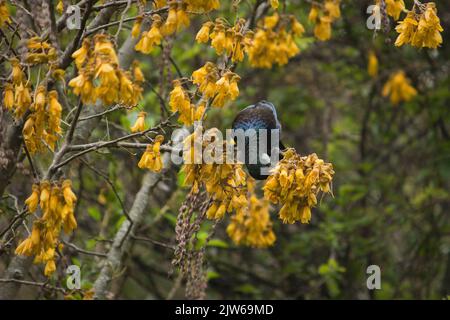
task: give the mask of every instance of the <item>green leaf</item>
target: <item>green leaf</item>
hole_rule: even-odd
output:
[[[220,274],[214,271],[208,271],[207,274],[207,279],[210,280],[220,278]]]
[[[213,247],[217,247],[226,249],[230,246],[225,241],[218,239],[212,239],[208,242],[207,246]]]
[[[89,207],[88,209],[88,213],[94,220],[98,222],[101,218],[101,214],[97,207]]]

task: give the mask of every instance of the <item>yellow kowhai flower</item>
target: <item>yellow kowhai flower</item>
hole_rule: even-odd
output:
[[[39,110],[43,110],[44,109],[47,102],[46,95],[46,89],[43,85],[39,85],[35,92],[34,103],[35,109]]]
[[[17,247],[15,251],[16,256],[17,255],[21,255],[30,256],[32,253],[32,242],[30,238],[26,238],[28,239],[23,240]]]
[[[97,71],[94,77],[95,79],[99,79],[100,84],[101,85],[95,88],[95,96],[103,100],[103,102],[107,104],[111,104],[115,101],[119,101],[119,92],[120,80],[118,76],[117,67],[108,62],[102,62],[97,66]]]
[[[82,46],[72,54],[72,57],[75,61],[75,63],[78,69],[81,69],[84,63],[87,59],[88,55],[91,45],[91,41],[88,37],[83,40]]]
[[[393,17],[394,20],[398,20],[402,11],[405,10],[405,5],[403,0],[386,0],[386,12],[389,16]],[[378,0],[377,3],[379,2]]]
[[[225,50],[227,46],[227,40],[225,26],[221,23],[216,23],[213,31],[210,35],[211,41],[211,45],[215,50],[217,54],[218,55],[222,55]]]
[[[275,28],[279,21],[280,20],[280,16],[276,13],[275,14],[271,16],[266,16],[264,19],[264,23],[263,21],[264,28],[271,29]]]
[[[47,180],[45,180],[41,182],[40,188],[41,192],[40,193],[40,206],[43,211],[46,211],[49,206],[50,194],[50,182]]]
[[[135,90],[137,89],[136,84],[134,85],[132,81],[130,72],[124,72],[119,70],[118,74],[119,74],[120,87],[119,88],[119,94],[121,103],[132,106],[136,105],[141,98],[142,98],[140,90]]]
[[[25,77],[25,73],[23,72],[18,59],[16,58],[11,58],[10,61],[12,68],[11,76],[12,80],[12,82],[14,85],[18,85],[24,82]]]
[[[132,28],[131,33],[132,38],[137,38],[140,32],[142,24],[143,18],[143,16],[138,16],[135,21]]]
[[[136,78],[136,83],[133,83],[131,73],[121,69],[118,63],[117,55],[112,42],[107,34],[96,34],[93,40],[94,45],[92,49],[92,41],[88,38],[84,40],[82,47],[75,52],[73,56],[79,70],[79,74],[69,82],[69,86],[73,88],[74,95],[81,96],[82,102],[86,104],[95,103],[99,98],[106,105],[116,103],[122,103],[128,105],[135,105],[142,97],[142,89],[139,82],[143,82],[143,76],[141,71],[136,69],[134,63],[132,69],[133,74]]]
[[[166,6],[167,4],[167,0],[156,0],[152,1],[153,3],[154,9],[160,9]]]
[[[212,102],[212,106],[219,107],[223,107],[226,102],[230,100],[233,101],[236,99],[239,94],[238,84],[237,84],[240,78],[237,74],[230,72],[226,72],[216,83],[216,92],[215,97]]]
[[[279,5],[279,0],[270,0],[270,4],[273,9],[278,9]]]
[[[369,52],[368,61],[368,74],[373,78],[375,78],[378,74],[378,60],[374,52],[372,51]]]
[[[146,168],[155,172],[159,172],[163,169],[163,165],[160,153],[160,146],[164,139],[163,135],[159,135],[155,137],[155,138],[153,143],[148,145],[139,162],[138,167],[142,169]]]
[[[410,10],[403,21],[400,21],[396,29],[399,34],[394,45],[401,46],[404,44],[410,44],[416,47],[421,47],[436,48],[441,45],[443,41],[441,33],[443,29],[440,23],[440,19],[437,15],[436,3],[430,2],[424,5],[421,4],[417,6],[417,10],[421,13],[415,13],[416,4],[411,12]]]
[[[310,12],[308,18],[314,25],[314,34],[317,39],[321,41],[325,41],[331,39],[331,24],[337,19],[341,16],[340,9],[340,0],[326,0],[323,5],[313,4]]]
[[[63,181],[62,186],[62,192],[64,199],[65,203],[72,208],[77,200],[77,199],[76,195],[74,193],[71,188],[72,184],[71,180],[67,179]]]
[[[319,15],[320,10],[318,6],[317,5],[313,3],[311,7],[311,9],[309,13],[308,18],[309,21],[314,23],[316,22]]]
[[[244,19],[239,19],[233,27],[226,27],[226,21],[219,17],[214,23],[210,22],[205,23],[197,35],[197,41],[206,43],[211,38],[211,45],[215,50],[218,55],[226,54],[234,62],[243,60],[244,56],[245,47],[247,43],[247,37],[252,32],[246,29]],[[211,29],[214,24],[213,30],[210,34]]]
[[[177,29],[177,5],[178,4],[174,3],[170,5],[167,18],[164,24],[161,29],[161,31],[162,35],[167,36],[173,34]]]
[[[192,125],[196,121],[197,121],[201,120],[204,114],[206,108],[204,104],[205,103],[200,103],[197,107],[193,104],[191,104],[189,109],[187,109],[180,111],[179,121],[183,123],[184,125],[188,126]]]
[[[133,126],[130,128],[132,133],[141,132],[145,130],[145,118],[147,114],[146,112],[139,112],[139,113],[135,122]]]
[[[22,83],[20,83],[15,89],[15,98],[14,96],[16,108],[15,113],[16,118],[20,118],[23,116],[30,106],[32,102],[29,86]]]
[[[108,35],[104,34],[96,34],[94,37],[94,55],[97,55],[102,57],[101,62],[107,61],[113,65],[118,65],[119,63],[117,55],[113,44],[110,40]]]
[[[55,146],[58,139],[58,137],[57,135],[53,133],[48,132],[45,129],[42,135],[42,138],[47,144],[51,151],[53,151],[55,150]]]
[[[228,71],[224,73],[222,77],[219,78],[219,71],[216,65],[208,61],[203,67],[193,72],[192,77],[193,83],[197,85],[200,92],[204,94],[208,98],[213,99],[212,106],[218,107],[222,107],[226,102],[230,100],[232,101],[236,99],[239,94],[238,83],[240,77],[235,73]]]
[[[213,98],[217,92],[216,83],[219,78],[219,71],[216,65],[211,62],[207,62],[204,66],[197,70],[193,72],[192,77],[194,85],[195,83],[199,87],[199,91],[209,98]]]
[[[94,87],[90,76],[82,71],[81,71],[79,75],[76,77],[70,80],[68,85],[73,88],[73,92],[77,95],[81,95],[81,99],[84,104],[87,104],[91,102],[95,102]]]
[[[247,190],[246,185],[246,175],[241,164],[219,164],[213,163],[215,164],[187,165],[183,169],[188,175],[190,170],[196,170],[191,166],[200,166],[199,175],[195,178],[197,186],[200,186],[203,181],[206,190],[213,200],[212,204],[206,213],[207,219],[222,219],[225,213],[229,213],[235,210],[241,210],[247,205],[246,194]]]
[[[36,210],[39,197],[41,209],[43,213],[42,217],[37,219],[33,223],[33,228],[30,236],[19,244],[15,252],[20,255],[34,256],[34,263],[41,263],[45,264],[44,274],[48,277],[56,270],[55,254],[57,246],[62,251],[62,246],[58,240],[62,228],[68,235],[77,225],[74,215],[74,207],[77,199],[71,188],[71,181],[68,179],[59,184],[57,181],[50,185],[50,181],[46,180],[41,182],[40,185],[33,185],[33,193],[26,201],[30,211]]]
[[[52,73],[51,75],[53,79],[63,82],[65,82],[65,77],[64,79],[65,71],[66,70],[60,69],[52,69]]]
[[[141,38],[135,47],[135,50],[141,52],[145,54],[149,54],[151,52],[155,45],[161,45],[162,36],[161,29],[162,21],[160,16],[156,14],[152,16],[153,22],[151,27],[148,32],[143,32]]]
[[[171,108],[172,112],[176,112],[179,108],[179,105],[184,104],[190,104],[189,94],[185,92],[182,86],[181,81],[177,79],[173,81],[173,85],[174,87],[172,91],[170,92],[169,105]]]
[[[135,60],[134,60],[132,64],[132,68],[133,76],[135,81],[141,83],[145,82],[145,78],[141,68],[140,69],[139,61]]]
[[[311,208],[317,204],[317,196],[320,191],[326,193],[331,192],[331,183],[334,173],[334,171],[331,163],[326,163],[315,154],[303,157],[297,154],[294,149],[288,149],[283,154],[283,158],[272,171],[263,188],[265,198],[274,203],[280,203],[282,206],[279,213],[280,218],[283,222],[292,224],[296,221],[301,221],[301,223],[308,223],[311,218]]]
[[[193,123],[193,121],[197,120],[198,113],[195,112],[195,107],[191,103],[189,95],[183,88],[181,84],[180,80],[173,80],[174,88],[170,94],[169,105],[172,112],[179,112],[179,116],[178,120],[184,124],[189,125]]]
[[[187,4],[187,10],[191,12],[201,13],[210,12],[210,11],[218,9],[220,6],[220,1],[218,0],[184,0]]]
[[[272,228],[272,222],[269,213],[269,202],[263,199],[259,199],[254,195],[252,194],[249,200],[249,207],[241,210],[237,210],[226,230],[228,234],[235,244],[259,248],[264,248],[273,245],[276,239],[275,235]]]
[[[315,26],[314,30],[314,34],[318,40],[319,39],[321,41],[325,41],[330,39],[331,37],[331,22],[332,22],[331,18],[327,16],[324,16],[320,18]]]
[[[389,80],[386,83],[383,88],[382,95],[385,97],[389,96],[390,100],[393,105],[397,105],[404,100],[406,102],[412,100],[417,94],[416,90],[410,83],[410,79],[406,77],[404,71],[398,71],[390,76]]]
[[[180,4],[176,2],[169,2],[169,10],[167,18],[164,24],[161,29],[161,35],[168,36],[176,32],[181,30],[181,28],[190,26],[190,20],[188,15],[186,11],[187,6],[184,3]]]
[[[35,184],[33,184],[32,187],[32,193],[25,201],[25,203],[28,207],[29,212],[31,213],[35,212],[38,206],[39,202],[40,193],[40,189],[39,185]]]
[[[49,101],[48,108],[49,119],[48,120],[48,126],[51,132],[56,133],[61,133],[60,123],[61,121],[62,107],[58,100],[58,94],[56,90],[53,90],[49,92],[48,97]]]
[[[395,28],[399,35],[396,40],[395,45],[396,46],[402,46],[403,44],[410,43],[412,40],[417,30],[417,28],[418,22],[416,21],[414,12],[410,11],[407,15],[404,20],[399,22],[398,26]]]
[[[181,7],[183,6],[178,6],[178,8],[176,12],[177,26],[177,31],[180,31],[183,27],[187,28],[190,24],[190,20],[185,8]]]
[[[27,45],[28,51],[26,57],[26,62],[31,64],[50,63],[55,62],[57,58],[57,54],[56,49],[51,46],[48,42],[44,41],[39,37],[33,37],[27,40]]]
[[[0,0],[0,27],[3,27],[6,23],[10,23],[11,21],[9,11],[7,6],[6,1],[2,0],[1,2]]]
[[[305,31],[304,26],[293,16],[292,15],[291,22],[291,26],[293,33],[297,36],[302,36]]]
[[[12,84],[8,83],[5,86],[3,94],[4,95],[3,100],[3,104],[7,110],[11,110],[13,108],[14,104],[14,90]]]
[[[336,20],[337,19],[341,16],[340,9],[340,0],[326,0],[324,6],[325,10],[325,14],[330,17],[332,21]]]
[[[47,260],[44,272],[45,276],[49,277],[50,276],[56,271],[56,265],[54,260]]]
[[[185,163],[181,169],[185,174],[185,179],[184,183],[191,186],[191,192],[198,193],[201,187],[204,186],[212,201],[211,205],[206,212],[207,219],[221,219],[228,212],[240,209],[247,205],[246,194],[247,190],[246,183],[246,175],[241,164],[235,164],[219,163],[222,161],[214,161],[211,163],[202,163],[201,155],[207,151],[211,155],[212,159],[226,159],[227,142],[224,142],[220,149],[215,145],[211,145],[213,139],[202,139],[202,127],[197,127],[193,133],[184,140],[183,156]],[[214,128],[207,132],[213,137],[218,134],[218,129]]]
[[[426,4],[426,8],[422,15],[421,15],[417,29],[417,32],[413,38],[411,43],[413,46],[420,47],[437,48],[443,42],[442,35],[439,33],[444,30],[440,24],[440,20],[436,13],[437,11],[435,4],[431,2]]]
[[[36,138],[36,133],[34,125],[35,121],[34,120],[34,115],[30,115],[25,122],[22,132],[23,137],[28,151],[32,154],[33,154],[37,151],[39,142]]]
[[[209,41],[211,28],[214,24],[212,22],[208,21],[209,22],[204,23],[201,28],[198,32],[196,36],[196,41],[199,43],[206,43]]]
[[[62,0],[59,0],[57,4],[56,9],[60,15],[61,14],[62,14],[64,10],[64,4]]]
[[[246,48],[251,66],[261,68],[271,68],[275,63],[281,66],[288,63],[289,59],[299,53],[300,50],[295,42],[295,37],[301,36],[305,31],[303,27],[294,16],[281,15],[275,14],[275,15],[267,17],[258,25],[258,29],[249,40],[246,44]]]

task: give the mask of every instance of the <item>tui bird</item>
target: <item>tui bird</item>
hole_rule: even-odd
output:
[[[250,175],[257,180],[263,180],[268,177],[267,170],[270,166],[270,158],[273,152],[278,152],[279,155],[276,161],[280,160],[282,156],[279,151],[286,149],[279,138],[281,131],[281,126],[278,120],[276,110],[273,104],[267,101],[263,100],[255,104],[248,106],[238,113],[232,124],[233,132],[236,136],[238,129],[242,129],[245,134],[245,164]],[[275,143],[271,141],[271,130],[277,130],[278,135],[274,137]],[[238,152],[244,152],[242,144],[237,143]],[[267,134],[263,134],[259,129],[266,129]],[[256,155],[259,155],[255,162],[254,160]],[[235,135],[235,141],[238,140]],[[262,169],[266,169],[265,173]]]

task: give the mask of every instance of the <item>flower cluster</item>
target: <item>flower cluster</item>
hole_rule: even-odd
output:
[[[221,71],[214,63],[208,62],[203,67],[193,72],[192,77],[193,83],[198,86],[198,90],[207,98],[212,100],[211,105],[215,107],[223,107],[227,101],[233,101],[238,97],[239,93],[238,82],[240,78],[238,75],[228,70]]]
[[[45,263],[45,275],[50,276],[56,269],[55,256],[56,250],[62,247],[58,239],[62,229],[66,234],[70,233],[78,226],[74,214],[74,209],[77,198],[71,188],[71,180],[65,180],[60,183],[57,182],[51,183],[47,179],[38,184],[32,185],[32,194],[25,202],[30,213],[35,212],[39,206],[42,212],[42,216],[33,223],[31,235],[20,243],[15,251],[17,255],[35,256],[34,263]]]
[[[244,52],[246,44],[248,44],[252,33],[245,28],[245,19],[239,19],[234,26],[227,26],[227,22],[220,18],[218,18],[214,23],[210,21],[203,24],[196,36],[197,43],[208,43],[211,39],[211,45],[215,50],[218,55],[226,54],[233,62],[242,61],[244,58]]]
[[[137,104],[142,97],[142,79],[138,79],[132,76],[137,73],[122,70],[119,66],[117,55],[113,45],[108,36],[104,34],[96,34],[93,39],[89,38],[85,38],[80,48],[72,54],[79,73],[77,77],[73,78],[69,83],[76,95],[81,96],[83,103],[95,103],[98,99],[102,100],[105,104],[121,103],[132,106]],[[134,70],[137,67],[133,66]]]
[[[62,14],[64,11],[64,2],[61,0],[59,0],[56,6],[56,9],[59,14]]]
[[[12,69],[9,79],[11,81],[5,84],[4,91],[3,104],[7,110],[14,111],[16,118],[21,118],[30,107],[32,103],[32,99],[31,95],[30,84],[21,66],[20,61],[16,58],[12,58],[10,61]]]
[[[166,6],[169,6],[167,17],[163,23],[159,15],[156,21],[154,16],[153,19],[154,21],[152,27],[153,31],[151,34],[154,44],[158,44],[161,40],[162,36],[168,36],[190,25],[190,19],[188,13],[206,13],[219,8],[220,4],[219,0],[184,0],[180,1],[174,0],[158,0],[153,3],[155,9],[160,9]],[[150,31],[146,34],[149,36]]]
[[[302,157],[296,153],[294,149],[288,149],[283,153],[283,158],[272,171],[264,186],[264,197],[274,203],[279,203],[283,206],[280,210],[279,215],[283,222],[292,224],[297,221],[301,221],[301,223],[309,223],[311,216],[311,208],[317,204],[317,196],[320,191],[327,193],[331,193],[331,184],[334,173],[333,167],[331,163],[326,163],[314,153],[310,155]]]
[[[251,40],[250,44],[246,46],[248,54],[250,65],[259,68],[271,68],[274,64],[283,65],[287,64],[289,59],[298,54],[300,50],[295,42],[295,37],[299,37],[303,34],[305,30],[302,24],[292,15],[283,15],[273,14],[275,15],[265,17],[258,25],[258,27]]]
[[[48,93],[43,85],[39,85],[34,95],[35,100],[31,107],[32,113],[26,120],[22,131],[25,143],[28,150],[31,154],[43,150],[45,146],[44,142],[54,152],[56,142],[61,133],[61,129],[60,125],[61,121],[62,107],[58,100],[58,94],[56,90],[49,91]]]
[[[10,16],[8,8],[6,2],[6,0],[0,0],[0,27],[3,27],[6,23],[10,23]]]
[[[177,79],[173,81],[174,87],[170,94],[169,106],[170,106],[172,112],[179,112],[179,121],[186,125],[192,125],[196,121],[201,119],[205,111],[205,107],[204,103],[199,103],[196,107],[192,102],[189,94],[183,87],[181,81]]]
[[[132,133],[134,133],[141,132],[145,130],[145,118],[147,114],[146,112],[139,112],[136,121],[132,127],[130,128]]]
[[[405,11],[405,7],[404,0],[385,0],[386,6],[386,13],[390,16],[395,20],[398,20],[400,16],[401,12]],[[378,3],[381,1],[377,0],[377,5],[381,5]]]
[[[160,45],[163,36],[161,32],[162,20],[160,16],[155,13],[152,17],[153,22],[149,30],[143,32],[139,41],[136,45],[134,50],[141,52],[145,54],[149,54],[153,49],[155,45]],[[138,32],[139,34],[142,18],[138,18],[135,23],[132,30],[132,36],[137,37]]]
[[[378,60],[376,55],[374,51],[370,51],[368,57],[368,65],[367,70],[369,75],[373,78],[375,78],[378,74]]]
[[[249,193],[248,206],[236,211],[236,212],[231,218],[231,220],[226,230],[228,234],[235,244],[259,248],[264,248],[270,246],[275,242],[276,238],[272,228],[272,222],[269,213],[270,205],[268,200],[257,198],[253,191],[252,183],[248,182]]]
[[[325,0],[324,3],[313,2],[309,15],[307,19],[315,25],[314,30],[314,34],[316,38],[322,41],[325,41],[331,38],[331,24],[337,19],[341,16],[340,9],[340,0]]]
[[[417,94],[416,90],[410,83],[410,79],[405,75],[404,71],[398,71],[391,75],[389,79],[386,83],[383,88],[382,95],[385,97],[389,96],[390,100],[393,105],[396,105],[404,100],[406,102],[412,100]]]
[[[441,33],[443,29],[440,23],[440,19],[437,15],[437,10],[434,2],[430,2],[425,4],[415,4],[412,10],[408,12],[404,20],[399,22],[399,23],[395,30],[399,33],[395,43],[396,46],[401,46],[405,44],[410,44],[415,47],[420,47],[436,48],[442,44],[443,40]]]
[[[162,141],[163,143],[164,137],[161,135],[157,135],[155,138],[153,143],[148,145],[139,162],[138,167],[142,169],[146,168],[155,172],[160,172],[163,168],[163,164],[161,159],[160,148]]]
[[[218,0],[185,0],[183,1],[187,4],[187,8],[189,12],[204,13],[210,12],[210,11],[219,9],[220,5],[220,1]]]
[[[163,36],[168,36],[180,30],[184,27],[188,27],[190,24],[190,19],[187,13],[187,3],[183,2],[181,3],[175,0],[171,1],[168,1],[169,8],[167,18],[161,28],[161,32]]]
[[[26,57],[26,62],[32,65],[39,64],[47,63],[51,65],[57,62],[57,53],[56,49],[47,42],[46,41],[42,41],[40,37],[31,37],[27,42],[27,47],[28,51]]]
[[[195,13],[206,13],[219,8],[220,6],[220,0],[183,0],[179,2],[185,6],[187,11]],[[160,9],[168,5],[177,1],[158,0],[153,1],[155,9]]]
[[[184,152],[183,156],[185,161],[181,171],[185,173],[185,185],[192,185],[192,192],[195,193],[199,192],[200,188],[204,185],[207,192],[212,199],[212,203],[206,213],[207,218],[212,219],[220,219],[224,216],[226,212],[238,211],[245,208],[247,201],[246,175],[241,164],[231,164],[214,162],[212,163],[203,163],[195,158],[202,155],[205,149],[209,148],[209,144],[208,139],[199,139],[202,130],[199,126],[192,134],[185,139],[184,144]],[[225,152],[228,143],[224,141],[222,150],[210,149],[212,158],[221,157],[226,157]],[[198,156],[195,151],[195,143],[201,143]],[[215,153],[222,152],[219,154]]]
[[[278,9],[279,5],[279,0],[270,0],[270,4],[273,9]]]

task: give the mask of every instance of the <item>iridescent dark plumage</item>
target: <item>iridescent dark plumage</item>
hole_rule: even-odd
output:
[[[271,129],[279,130],[279,134],[281,134],[281,126],[278,120],[276,110],[273,104],[264,100],[252,105],[251,105],[239,112],[233,122],[232,126],[233,130],[241,129],[245,132],[251,129],[256,130],[256,134],[258,145],[256,146],[249,145],[249,139],[246,138],[245,143],[245,164],[250,175],[254,178],[260,180],[266,179],[268,175],[261,173],[261,168],[268,167],[268,165],[263,165],[258,157],[257,163],[251,164],[249,163],[250,153],[259,153],[260,139],[261,139],[258,129],[267,129],[267,137],[266,141],[268,158],[271,156],[271,151],[276,147],[283,151],[285,148],[279,140],[278,145],[274,146],[271,145]]]

